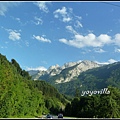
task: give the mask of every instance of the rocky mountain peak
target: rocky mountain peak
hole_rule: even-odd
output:
[[[77,62],[72,66],[76,66],[72,68],[74,69],[69,70],[67,74],[66,72],[66,76],[68,76],[66,78],[60,77],[60,78],[56,80],[56,84],[61,83],[68,82],[72,80],[73,80],[74,77],[78,77],[82,71],[83,72],[86,71],[86,70],[98,67],[100,67],[100,65],[92,61],[84,60],[85,61]]]
[[[47,69],[49,70],[54,69],[56,69],[60,67],[57,63],[56,65],[51,66]]]
[[[56,84],[61,83],[68,82],[72,80],[74,80],[72,79],[79,76],[81,72],[86,71],[86,70],[98,67],[100,67],[100,65],[92,61],[86,60],[83,61],[71,62],[66,63],[61,67],[57,64],[50,67],[49,67],[47,71],[39,71],[37,74],[33,75],[32,73],[32,76],[34,76],[33,79],[40,79],[42,77],[43,79],[45,75],[46,77],[46,75],[50,77],[53,77],[57,75],[57,79],[55,81]],[[64,77],[61,75],[59,74],[62,74],[62,70],[63,71],[66,70],[67,72],[65,74],[66,77]]]
[[[65,63],[62,67],[62,69],[64,69],[70,67],[71,67],[77,64],[79,62],[67,62],[69,63]]]

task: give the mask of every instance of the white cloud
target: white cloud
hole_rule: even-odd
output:
[[[13,30],[9,32],[9,39],[13,40],[14,41],[18,40],[22,37],[20,37],[21,34],[15,30],[16,31]]]
[[[20,18],[15,18],[15,20],[19,22],[20,24],[21,22]]]
[[[62,21],[64,22],[68,22],[72,20],[72,16],[71,18],[69,14],[67,11],[66,7],[62,7],[62,9],[58,9],[53,12],[55,18],[61,18],[62,16]],[[70,13],[72,12],[71,9],[69,9]]]
[[[70,40],[64,39],[66,38],[59,39],[59,41],[68,45],[73,46],[78,48],[87,47],[101,47],[112,42],[111,37],[106,34],[102,34],[99,36],[98,37],[96,36],[92,33],[89,34],[85,36],[78,34],[77,33],[74,37],[74,39]]]
[[[106,52],[104,50],[100,48],[97,48],[93,50],[96,51],[94,52],[101,53]]]
[[[102,62],[94,61],[99,64],[106,65],[110,63],[108,62]]]
[[[37,25],[42,25],[43,22],[42,19],[35,16],[34,18],[36,22],[33,22]]]
[[[74,16],[80,20],[83,18],[80,16],[76,16],[76,15]]]
[[[33,35],[33,39],[39,40],[39,41],[43,42],[47,42],[51,43],[51,40],[45,38],[41,36],[37,36]]]
[[[101,44],[108,44],[112,42],[111,39],[111,37],[106,34],[101,34],[101,35],[97,37],[98,41],[100,41]]]
[[[20,35],[21,30],[14,30],[5,28],[1,26],[1,28],[8,32],[9,34],[9,38],[8,36],[9,39],[14,41],[22,39],[21,38],[21,33]]]
[[[120,46],[120,34],[119,33],[115,35],[114,41],[115,45]]]
[[[58,9],[53,12],[55,18],[56,18],[63,22],[68,23],[66,22],[73,23],[76,28],[78,28],[83,27],[82,23],[79,21],[83,18],[80,16],[78,16],[73,13],[73,8],[67,8],[63,6],[61,9]]]
[[[66,15],[67,14],[66,9],[66,7],[62,7],[62,9],[58,9],[55,11],[54,12],[54,13],[58,13],[62,15]]]
[[[118,61],[115,61],[117,60],[111,59],[107,61],[110,63],[110,64]]]
[[[19,5],[19,2],[0,2],[0,15],[5,16],[5,12],[9,11],[8,10],[9,7],[10,9],[10,7]]]
[[[27,71],[31,70],[35,70],[46,71],[48,69],[44,68],[46,67],[40,66],[35,68],[29,67],[31,68],[27,67],[26,69]]]
[[[40,10],[42,10],[44,12],[48,13],[49,12],[48,8],[46,4],[48,2],[44,1],[39,2],[41,1],[33,3],[38,6]]]
[[[12,19],[16,21],[22,25],[24,24],[22,23],[20,18],[16,17],[18,18],[16,18],[12,16],[11,17]]]
[[[93,33],[95,31],[91,30],[87,30],[89,34],[90,33]]]
[[[63,17],[63,22],[68,22],[72,20],[72,18],[68,17]]]
[[[74,34],[79,34],[71,27],[73,26],[65,26],[67,27],[65,28]]]
[[[83,26],[80,21],[76,20],[76,22],[74,26],[77,28],[82,28]]]
[[[120,49],[116,48],[115,47],[115,52],[116,52],[120,53]]]
[[[110,59],[106,62],[101,62],[95,61],[96,63],[101,64],[106,64],[104,65],[115,63],[113,62],[117,62],[117,60],[111,59]]]

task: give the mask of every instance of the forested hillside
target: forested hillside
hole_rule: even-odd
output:
[[[76,93],[76,91],[79,92],[79,96],[80,95],[82,90],[99,90],[110,85],[115,87],[120,88],[120,62],[116,62],[111,64],[105,65],[98,65],[97,63],[90,61],[83,61],[77,64],[69,67],[62,67],[64,68],[63,70],[61,66],[61,68],[57,66],[54,66],[50,67],[51,69],[46,70],[48,71],[34,71],[35,74],[30,74],[32,78],[36,78],[38,80],[42,79],[43,80],[49,83],[58,89],[60,93],[74,97]],[[88,69],[89,68],[91,69]]]
[[[120,98],[119,77],[120,73],[119,71],[120,67],[119,63],[112,64],[108,66],[101,67],[100,69],[88,70],[87,72],[83,72],[79,78],[85,82],[82,82],[82,86],[86,85],[84,83],[89,87],[82,89],[82,93],[83,91],[84,93],[86,89],[86,95],[81,96],[79,89],[78,90],[76,86],[73,86],[78,84],[79,83],[74,84],[73,83],[71,88],[67,86],[63,89],[64,91],[67,87],[69,93],[71,92],[72,94],[72,86],[76,89],[74,97],[68,101],[68,97],[65,95],[59,93],[58,90],[48,83],[42,80],[35,80],[37,81],[32,80],[28,73],[24,70],[22,70],[17,62],[13,58],[10,63],[6,58],[7,57],[0,54],[0,118],[32,118],[40,116],[43,114],[51,113],[52,114],[56,114],[56,115],[60,112],[61,112],[66,116],[76,117],[83,118],[95,118],[93,117],[102,118],[116,118],[120,117]],[[101,94],[96,94],[96,91],[100,89],[93,89],[93,95],[87,94],[88,91],[89,93],[90,88],[96,88],[93,84],[97,84],[96,79],[98,79],[104,86],[101,87],[106,87],[110,91],[109,94],[99,93]],[[90,83],[93,79],[93,81],[90,85],[89,81]],[[111,82],[111,86],[109,85]],[[105,70],[107,69],[108,71]]]
[[[70,102],[72,103],[68,103],[66,106],[64,114],[68,116],[72,116],[82,118],[120,118],[120,89],[117,89],[119,88],[109,86],[108,89],[111,92],[108,94],[97,94],[91,95],[93,96],[86,95],[88,96],[82,96],[76,97]],[[93,92],[95,93],[95,91]]]
[[[57,84],[50,83],[52,84],[62,93],[67,95],[74,96],[75,96],[77,90],[77,93],[78,91],[80,96],[82,94],[80,93],[84,90],[99,90],[109,86],[110,85],[114,87],[120,88],[120,62],[117,62],[112,64],[101,66],[103,67],[94,68],[81,73],[78,77],[75,78],[75,80],[65,83]],[[51,82],[51,79],[48,81]],[[57,79],[56,77],[55,79]]]
[[[21,69],[18,63],[13,59],[9,62],[6,57],[1,54],[0,55],[0,118],[11,118],[18,117],[16,118],[25,117],[31,117],[40,116],[44,113],[52,113],[56,114],[64,107],[67,102],[67,101],[54,87],[43,81],[33,81],[29,75],[26,71]]]

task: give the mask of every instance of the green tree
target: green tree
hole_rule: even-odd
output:
[[[112,87],[108,87],[110,92],[110,94],[106,95],[105,94],[100,96],[100,102],[101,100],[100,105],[99,113],[98,117],[111,118],[119,118],[120,116],[120,90],[118,88]]]

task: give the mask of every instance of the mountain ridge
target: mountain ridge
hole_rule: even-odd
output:
[[[120,82],[120,62],[116,62],[109,64],[99,64],[92,61],[87,61],[85,60],[73,65],[73,66],[62,69],[62,71],[55,75],[51,76],[51,74],[53,71],[55,74],[56,70],[57,69],[51,69],[51,73],[50,74],[44,74],[40,76],[37,73],[35,76],[31,76],[35,78],[37,74],[38,80],[44,80],[54,86],[58,89],[60,93],[67,95],[74,96],[77,89],[78,92],[79,90],[79,95],[81,91],[88,90],[99,90],[107,87],[110,85],[119,88]],[[59,67],[60,66],[56,67],[59,68]],[[40,72],[39,74],[41,74]]]
[[[95,62],[87,60],[82,60],[84,61],[70,62],[66,63],[62,66],[61,67],[57,64],[49,67],[46,71],[36,70],[38,71],[31,70],[33,71],[28,71],[29,73],[32,77],[32,79],[37,80],[41,79],[42,78],[43,80],[44,76],[52,77],[57,76],[59,76],[59,77],[60,78],[55,81],[56,83],[57,84],[71,81],[74,77],[79,77],[77,76],[81,74],[80,73],[89,69],[90,69],[102,66],[102,64],[99,64]],[[69,72],[66,73],[67,77],[66,80],[64,77],[60,77],[59,75],[62,73],[65,73],[63,72],[68,70]]]

